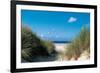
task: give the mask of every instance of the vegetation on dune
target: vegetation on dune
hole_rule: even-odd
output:
[[[47,48],[48,52],[51,54],[52,53],[56,53],[55,48],[54,50],[55,47],[53,43],[54,42],[48,41],[43,41],[43,43]]]
[[[55,51],[55,47],[53,43],[51,41],[47,41],[42,39],[35,34],[37,33],[32,32],[30,28],[23,26],[22,25],[21,38],[21,58],[22,60],[20,61],[25,62],[37,62],[42,60],[43,61],[52,61],[48,58],[51,58],[53,55],[54,59],[53,60],[57,58],[58,53]],[[73,57],[75,61],[76,60],[82,55],[84,55],[83,52],[87,54],[88,56],[90,53],[90,32],[89,28],[85,27],[83,27],[80,32],[71,43],[72,44],[67,45],[66,50],[63,57],[66,59],[67,57],[67,60],[71,60]]]
[[[66,55],[69,60],[72,58],[74,58],[76,61],[78,58],[83,52],[84,51],[86,50],[89,54],[90,50],[90,30],[86,27],[82,27],[82,28],[78,36],[76,36],[76,37],[72,42],[66,49]]]
[[[32,32],[30,28],[23,26],[22,25],[21,38],[21,42],[22,40],[21,44],[21,48],[22,48],[21,52],[22,62],[25,62],[23,61],[27,62],[31,62],[36,61],[37,58],[39,57],[43,57],[43,58],[51,55],[49,54],[54,51],[54,45],[50,43],[52,42],[45,41],[40,39],[36,34]]]

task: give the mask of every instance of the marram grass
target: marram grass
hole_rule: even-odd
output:
[[[89,28],[85,27],[82,27],[81,31],[80,32],[75,38],[72,42],[66,49],[66,57],[70,60],[72,58],[74,58],[76,61],[85,50],[89,53],[90,53],[90,32]]]

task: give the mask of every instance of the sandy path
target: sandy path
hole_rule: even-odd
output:
[[[64,44],[55,44],[55,50],[58,52],[63,52],[67,49],[64,48],[68,45]]]
[[[66,49],[66,48],[68,44],[64,43],[66,44],[57,43],[56,45],[55,43],[55,49],[58,53],[58,59],[56,60],[60,61],[64,61],[65,59],[65,54],[67,50]]]

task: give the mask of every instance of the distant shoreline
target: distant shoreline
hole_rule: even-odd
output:
[[[51,41],[54,43],[71,43],[71,41]]]

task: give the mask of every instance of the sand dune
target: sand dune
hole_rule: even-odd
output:
[[[55,45],[55,50],[59,53],[58,57],[58,61],[65,61],[63,60],[67,61],[69,59],[65,58],[68,56],[65,56],[65,54],[67,50],[65,47],[66,47],[70,44],[62,44],[58,43],[56,44]],[[78,59],[79,60],[85,60],[89,59],[89,53],[86,51],[84,51],[80,56]],[[75,60],[74,56],[71,60]]]

